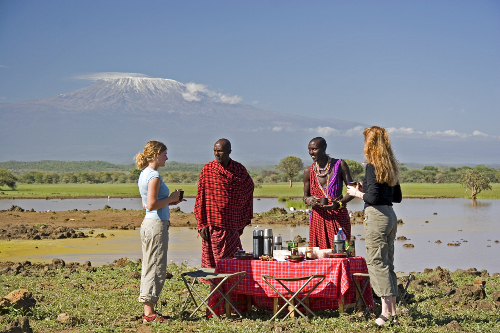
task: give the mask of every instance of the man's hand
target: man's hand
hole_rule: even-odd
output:
[[[322,207],[327,210],[337,210],[341,207],[340,206],[339,202],[335,201],[333,201],[332,204],[328,205],[323,205]]]
[[[314,196],[309,196],[311,197],[307,197],[304,201],[306,205],[313,207],[319,206],[319,198],[318,198]]]
[[[209,228],[210,227],[206,227],[201,229],[200,228],[199,234],[202,238],[203,240],[208,241],[210,239]]]

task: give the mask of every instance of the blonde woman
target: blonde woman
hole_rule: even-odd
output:
[[[169,317],[156,313],[154,309],[166,279],[168,242],[169,238],[170,213],[168,205],[174,205],[180,202],[180,192],[176,191],[170,194],[168,189],[157,170],[165,165],[167,159],[167,147],[159,141],[149,141],[144,148],[143,152],[138,154],[134,157],[138,169],[142,170],[138,182],[139,190],[146,213],[140,229],[143,256],[139,302],[143,303],[144,307],[143,322],[167,322]]]
[[[347,194],[362,199],[365,203],[365,255],[369,273],[371,285],[375,293],[381,298],[382,312],[376,320],[377,325],[382,326],[388,322],[392,316],[396,316],[396,298],[398,294],[397,279],[394,269],[394,245],[397,229],[397,218],[393,210],[393,202],[398,203],[403,199],[398,178],[399,174],[397,161],[393,153],[387,132],[384,128],[373,126],[364,130],[364,155],[367,163],[365,173],[365,183],[356,187],[347,186]],[[397,323],[397,319],[393,317],[394,323]]]

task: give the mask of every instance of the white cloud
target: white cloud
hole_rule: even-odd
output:
[[[252,104],[255,105],[259,103],[259,101],[252,101]]]
[[[198,84],[191,82],[192,83],[188,83],[184,86],[186,87],[186,92],[182,93],[183,98],[187,101],[200,101],[200,97],[198,96],[198,92],[204,93],[207,91],[206,87],[202,84]]]
[[[488,137],[489,135],[476,130],[474,131],[473,131],[472,135],[477,136],[481,136]]]
[[[458,132],[454,130],[448,130],[444,131],[430,132],[425,132],[426,136],[431,137],[438,136],[449,137],[453,137],[466,138],[470,136],[469,134],[461,133]]]
[[[357,126],[351,129],[346,130],[345,135],[349,136],[353,136],[360,135],[363,133],[364,128],[361,126]]]
[[[459,132],[455,130],[435,131],[436,132],[428,131],[418,131],[411,128],[406,128],[402,127],[400,128],[386,128],[389,134],[401,137],[429,138],[440,139],[463,139],[474,138],[495,139],[500,139],[500,136],[490,135],[481,132],[476,130],[471,133],[473,134],[463,133]]]
[[[235,104],[241,102],[242,100],[241,96],[234,95],[234,96],[217,93],[208,89],[205,85],[192,82],[185,84],[186,88],[186,92],[182,93],[183,98],[187,101],[200,101],[202,97],[198,94],[203,94],[209,97],[213,100],[217,102],[231,104]]]
[[[149,76],[144,74],[138,73],[133,73],[113,72],[98,72],[94,73],[90,73],[78,75],[73,78],[94,81],[108,79],[132,78],[149,78]]]
[[[220,102],[225,103],[232,104],[236,104],[242,101],[242,99],[241,97],[236,95],[232,96],[219,93],[216,96],[218,97]]]
[[[321,136],[327,136],[332,135],[338,132],[338,130],[334,128],[326,126],[325,127],[319,126],[316,128],[310,128],[309,131],[312,132],[316,133]]]
[[[277,132],[281,131],[283,128],[278,126],[276,126],[272,128],[272,131]]]
[[[0,68],[9,68],[9,67],[4,65],[0,65]]]
[[[466,139],[493,140],[500,140],[500,136],[486,134],[476,130],[471,133],[473,134],[462,133],[455,130],[435,131],[436,132],[428,131],[420,131],[412,128],[400,127],[401,128],[387,127],[387,131],[391,136],[403,138],[423,138],[441,140],[462,140]],[[353,128],[345,130],[339,130],[334,128],[317,126],[317,128],[309,128],[307,131],[316,133],[321,136],[329,136],[333,135],[338,136],[347,136],[351,137],[356,136],[362,136],[364,128],[363,126],[357,126]]]

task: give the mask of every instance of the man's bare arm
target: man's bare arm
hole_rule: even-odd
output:
[[[345,184],[347,185],[348,183],[353,181],[350,171],[350,170],[347,164],[343,159],[341,162],[342,176],[342,178]],[[346,204],[351,201],[354,197],[347,194],[347,195],[340,200],[343,204],[343,205]]]

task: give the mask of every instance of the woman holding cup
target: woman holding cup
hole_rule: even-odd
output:
[[[144,148],[143,152],[138,154],[134,157],[138,169],[142,170],[139,177],[138,184],[143,206],[147,211],[140,230],[143,257],[139,300],[144,306],[143,322],[166,322],[169,317],[156,313],[154,309],[165,282],[167,270],[167,256],[169,235],[170,217],[169,205],[174,205],[182,201],[179,191],[174,191],[171,195],[157,170],[165,165],[167,159],[167,147],[159,141],[149,141]]]
[[[369,273],[371,285],[376,294],[381,297],[382,311],[380,315],[376,320],[376,325],[383,326],[391,317],[396,315],[396,298],[398,294],[397,278],[394,269],[394,245],[397,229],[397,219],[392,206],[393,202],[398,203],[402,201],[402,195],[398,177],[399,177],[398,163],[393,153],[387,132],[384,128],[373,126],[364,130],[364,154],[366,162],[365,183],[354,186],[347,186],[347,194],[362,199],[365,203],[365,255]]]

